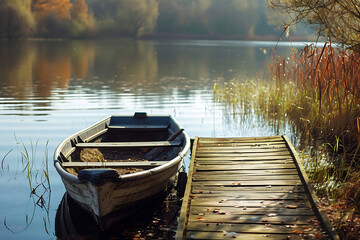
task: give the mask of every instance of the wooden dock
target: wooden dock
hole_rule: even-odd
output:
[[[260,239],[339,239],[324,211],[317,207],[318,201],[304,170],[290,141],[284,136],[274,136],[272,137],[240,138],[195,138],[193,148],[187,184],[180,215],[176,239],[243,239],[247,240]]]

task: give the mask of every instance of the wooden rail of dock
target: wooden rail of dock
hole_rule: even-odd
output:
[[[284,136],[273,136],[271,137],[241,138],[195,138],[192,153],[187,184],[179,219],[176,239],[244,239],[248,240],[259,239],[339,239],[324,211],[318,207],[319,202],[295,151],[289,139]]]

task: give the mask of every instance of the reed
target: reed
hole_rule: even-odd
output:
[[[299,141],[297,146],[305,163],[306,168],[317,190],[318,196],[325,196],[327,201],[336,209],[336,219],[340,235],[346,239],[354,239],[349,231],[343,230],[351,225],[353,229],[360,213],[360,183],[359,179],[360,165],[360,52],[332,48],[331,43],[325,43],[322,48],[317,48],[313,45],[306,46],[299,54],[295,52],[288,57],[276,56],[273,51],[273,62],[269,66],[270,81],[258,80],[245,81],[240,79],[235,79],[227,83],[214,85],[215,100],[225,104],[227,110],[247,114],[254,113],[265,121],[277,126],[277,130],[281,128],[281,124],[287,123],[291,126]]]
[[[15,231],[9,226],[5,216],[4,220],[4,224],[5,228],[14,233],[21,232],[25,230],[30,226],[34,219],[36,210],[38,207],[45,211],[46,217],[43,218],[45,223],[44,225],[46,233],[50,233],[48,229],[50,222],[50,217],[49,213],[50,207],[51,189],[49,173],[49,168],[48,145],[49,141],[46,142],[45,149],[45,156],[41,164],[42,164],[41,169],[36,167],[37,158],[37,154],[38,140],[34,143],[30,138],[30,144],[26,145],[22,140],[18,141],[15,136],[16,143],[21,146],[20,147],[17,152],[20,156],[21,162],[23,168],[22,172],[28,183],[29,189],[29,200],[31,200],[33,204],[30,214],[25,213],[25,226],[22,230]],[[4,172],[4,161],[12,151],[11,149],[4,157],[1,163],[1,168]]]

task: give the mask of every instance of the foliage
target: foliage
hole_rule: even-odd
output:
[[[85,1],[86,0],[75,0],[71,9],[71,17],[73,20],[77,20],[86,25],[87,24],[88,24],[89,17],[88,16],[88,7]]]
[[[24,6],[17,5],[13,4],[8,4],[0,5],[0,36],[5,37],[10,39],[15,38],[27,37],[31,35],[34,31],[35,23],[33,18],[31,14]]]
[[[274,0],[270,1],[270,7],[278,9],[285,13],[291,14],[293,18],[292,23],[287,23],[285,26],[286,29],[290,24],[299,22],[304,20],[311,25],[321,34],[328,37],[329,40],[338,42],[342,44],[354,47],[360,47],[360,2],[355,0]]]
[[[266,0],[245,1],[241,0],[194,0],[101,0],[0,0],[0,6],[13,6],[6,9],[16,16],[23,16],[26,12],[26,18],[21,18],[22,24],[9,24],[7,32],[18,32],[17,28],[21,27],[24,34],[12,34],[13,37],[28,36],[32,33],[37,37],[57,37],[122,36],[139,37],[146,33],[171,34],[183,36],[188,34],[195,36],[200,34],[210,37],[219,38],[223,36],[231,38],[235,37],[250,38],[272,35],[275,40],[281,32],[275,28],[284,19],[272,9],[267,8]],[[292,36],[301,36],[308,35],[308,31],[298,27],[292,30]],[[3,38],[8,36],[4,33]]]
[[[312,45],[304,48],[299,58],[294,53],[289,59],[279,58],[270,66],[271,73],[276,79],[279,86],[281,86],[283,82],[288,83],[292,82],[298,94],[299,98],[294,102],[303,107],[303,109],[295,108],[292,106],[288,106],[287,113],[302,116],[305,121],[299,122],[300,129],[309,129],[311,135],[315,138],[322,138],[335,146],[339,137],[342,144],[337,151],[344,152],[355,152],[360,142],[360,130],[357,123],[360,116],[360,111],[359,107],[360,101],[360,64],[358,60],[360,59],[360,53],[356,52],[347,52],[340,49],[335,49],[327,43],[322,49],[316,48]],[[304,106],[310,106],[304,110]]]
[[[69,0],[35,0],[35,1],[33,5],[33,10],[37,18],[40,19],[46,18],[47,16],[51,14],[55,14],[59,19],[64,20],[69,20],[70,18],[70,12],[69,12],[72,5]]]
[[[130,34],[130,36],[137,37],[144,31],[152,31],[155,27],[156,22],[158,15],[158,2],[155,0],[122,0],[118,10],[117,14],[119,21],[123,27],[124,30]]]
[[[256,24],[259,17],[258,13],[256,10],[258,6],[258,1],[228,0],[223,1],[217,1],[213,2],[208,10],[207,18],[208,18],[210,32],[216,34],[221,34],[225,35],[234,34],[246,34],[250,36],[254,35],[255,24]]]

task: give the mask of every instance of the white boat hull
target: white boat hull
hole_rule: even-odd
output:
[[[62,179],[66,189],[71,198],[80,204],[84,208],[93,214],[96,220],[99,222],[109,214],[116,211],[123,209],[128,206],[140,201],[151,197],[164,190],[168,186],[176,181],[178,171],[182,164],[182,160],[178,164],[174,164],[174,166],[166,170],[145,178],[121,182],[113,182],[109,181],[102,185],[96,186],[92,185],[90,182],[82,183],[75,183],[66,179]]]

